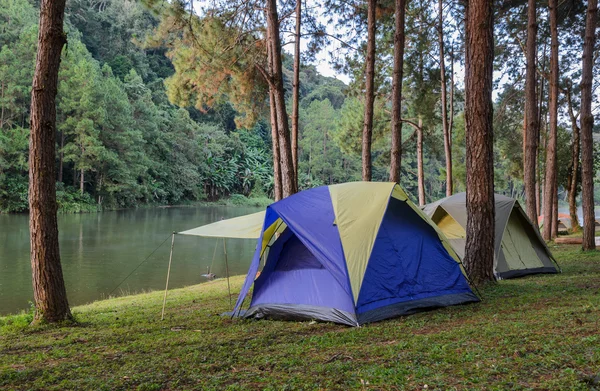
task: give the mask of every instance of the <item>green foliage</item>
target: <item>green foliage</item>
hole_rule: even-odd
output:
[[[57,189],[56,193],[59,212],[68,213],[96,212],[99,210],[99,206],[88,193],[82,193],[77,189],[66,186],[59,182],[57,185]]]
[[[183,3],[176,2],[162,8],[161,22],[148,44],[152,47],[164,47],[168,49],[167,55],[171,60],[176,72],[165,81],[168,97],[171,102],[180,106],[193,106],[200,111],[204,111],[228,100],[239,114],[236,119],[237,125],[249,127],[255,124],[264,107],[265,99],[255,99],[259,96],[266,97],[265,88],[265,81],[255,65],[263,63],[267,55],[263,45],[258,42],[253,34],[246,34],[218,17],[207,16],[203,18],[182,16],[185,11]]]
[[[356,158],[353,158],[352,153],[342,152],[340,146],[344,144],[338,141],[342,136],[350,137],[351,129],[344,132],[334,126],[340,114],[334,107],[328,98],[321,100],[312,100],[306,109],[303,108],[300,112],[299,173],[299,187],[303,189],[316,186],[344,182],[358,178],[352,175],[356,171],[357,163]]]

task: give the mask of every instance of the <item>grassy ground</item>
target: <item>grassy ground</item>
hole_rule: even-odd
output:
[[[553,248],[565,273],[502,281],[483,290],[484,301],[478,304],[446,308],[355,328],[323,323],[231,320],[217,315],[229,308],[225,281],[221,280],[170,292],[166,320],[160,321],[162,294],[158,292],[97,302],[73,310],[79,325],[75,327],[26,327],[30,315],[0,318],[0,389],[87,390],[223,390],[251,390],[256,389],[289,390],[337,389],[374,390],[428,389],[451,390],[579,390],[600,389],[600,253],[580,253],[578,245]],[[242,279],[237,276],[232,283],[238,293]]]

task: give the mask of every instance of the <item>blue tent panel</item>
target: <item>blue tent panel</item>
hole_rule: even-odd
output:
[[[298,319],[317,319],[329,321],[339,321],[340,314],[344,314],[345,322],[356,326],[354,303],[351,296],[346,293],[331,274],[288,228],[271,248],[266,265],[258,279],[255,281],[253,297],[248,314],[274,317],[283,310],[282,314],[286,319],[292,317]],[[336,313],[336,318],[332,319],[331,311]],[[306,313],[307,308],[312,309]]]
[[[434,229],[403,201],[391,198],[377,237],[365,274],[357,304],[358,323],[372,322],[389,317],[412,313],[420,309],[480,301],[472,292],[458,264],[447,252]]]
[[[334,223],[335,217],[328,186],[322,186],[295,194],[276,203],[271,206],[288,227],[308,249],[331,274],[346,293],[352,295],[345,258],[337,226]]]

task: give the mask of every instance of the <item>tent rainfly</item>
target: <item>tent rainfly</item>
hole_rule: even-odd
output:
[[[267,207],[253,259],[236,304],[233,314],[246,317],[298,320],[320,320],[355,326],[428,309],[480,301],[470,288],[459,258],[437,226],[417,207],[409,200],[405,192],[395,183],[354,182],[305,190],[275,203]],[[241,307],[253,284],[254,288],[248,311],[242,311]],[[261,263],[265,263],[262,272],[256,277]]]
[[[495,194],[495,246],[494,271],[497,279],[505,279],[540,273],[558,273],[560,270],[556,261],[537,230],[528,218],[516,199],[497,194]],[[424,206],[423,210],[444,233],[455,250],[462,259],[465,250],[467,217],[466,204],[466,193],[462,192],[445,198]]]

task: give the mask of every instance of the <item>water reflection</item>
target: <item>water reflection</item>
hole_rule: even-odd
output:
[[[255,212],[258,208],[216,206],[212,207],[193,207],[155,208],[106,212],[95,214],[59,215],[59,236],[63,270],[70,304],[75,306],[105,297],[162,242],[174,231],[182,231],[225,218],[229,218]],[[0,215],[0,314],[12,313],[28,307],[28,303],[32,298],[28,221],[28,215]],[[215,239],[181,236],[176,236],[170,284],[173,288],[205,282],[202,276],[210,265],[210,271],[220,277],[225,276],[225,268],[222,241],[219,242],[214,260]],[[122,284],[113,295],[131,293],[164,288],[170,241],[168,241],[159,249]],[[246,273],[255,245],[255,240],[227,239],[227,248],[230,273],[234,275]]]

